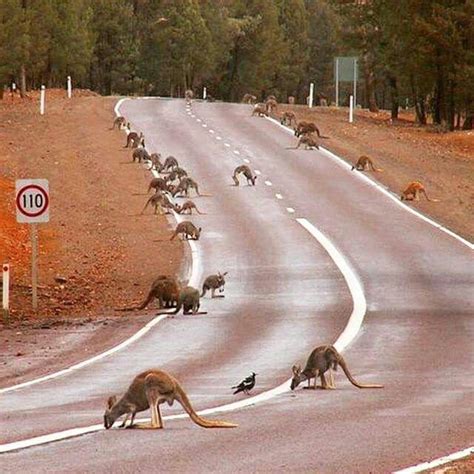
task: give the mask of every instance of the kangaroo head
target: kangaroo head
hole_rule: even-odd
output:
[[[196,230],[195,235],[196,233],[196,239],[199,239],[201,231],[202,231],[202,228],[200,227]]]
[[[291,381],[291,390],[294,390],[299,384],[305,380],[306,380],[306,376],[301,372],[301,368],[299,365],[295,365],[292,367],[293,377]]]
[[[107,402],[107,406],[106,410],[104,414],[104,427],[107,429],[111,428],[118,417],[113,412],[113,407],[116,403],[117,402],[117,398],[116,396],[112,396],[108,398]]]

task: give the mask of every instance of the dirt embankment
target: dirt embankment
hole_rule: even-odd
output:
[[[425,186],[429,196],[441,200],[435,203],[428,202],[422,197],[420,202],[410,203],[470,241],[474,241],[474,131],[468,131],[448,133],[437,133],[433,127],[420,127],[406,119],[391,124],[389,113],[381,112],[377,115],[361,109],[356,112],[354,124],[348,123],[348,109],[337,109],[330,107],[317,107],[310,109],[304,106],[279,105],[279,114],[286,110],[294,110],[298,120],[314,121],[323,135],[329,136],[331,139],[320,139],[321,145],[350,161],[355,163],[361,155],[368,155],[383,172],[370,173],[379,181],[398,194],[404,189],[410,181],[421,181]]]
[[[45,116],[39,116],[37,99],[12,101],[9,97],[0,102],[0,129],[1,143],[0,168],[0,263],[11,263],[11,318],[14,329],[3,328],[0,339],[3,363],[0,371],[11,369],[11,357],[38,349],[38,337],[30,335],[39,330],[52,331],[52,339],[67,327],[73,332],[85,332],[85,325],[91,329],[113,325],[111,320],[124,321],[124,313],[114,313],[113,308],[141,300],[148,291],[151,283],[158,274],[180,274],[184,246],[177,240],[169,242],[171,228],[165,216],[139,215],[147,198],[146,191],[151,175],[145,169],[131,161],[131,150],[124,148],[125,133],[111,129],[117,99],[99,97],[79,90],[71,100],[66,99],[63,91],[48,91]],[[51,199],[50,220],[49,224],[39,224],[39,309],[34,313],[31,308],[31,248],[28,224],[16,224],[14,201],[15,180],[22,178],[45,178],[49,180]],[[105,337],[101,345],[113,339],[122,340],[126,335],[127,329],[116,337]],[[37,328],[28,332],[27,327]]]

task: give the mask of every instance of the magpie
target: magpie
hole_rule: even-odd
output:
[[[254,387],[256,382],[255,378],[257,374],[253,372],[252,372],[250,376],[246,378],[237,385],[230,388],[235,389],[237,389],[233,393],[234,395],[243,391],[247,394],[249,394],[249,391]]]

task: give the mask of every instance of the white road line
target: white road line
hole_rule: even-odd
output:
[[[227,147],[230,147],[230,144],[229,143],[225,143],[223,144]]]
[[[207,128],[207,125],[206,124],[202,124],[202,127]]]
[[[347,284],[353,300],[353,309],[347,324],[345,328],[334,344],[338,351],[342,351],[355,337],[361,326],[367,307],[361,283],[357,275],[347,262],[344,257],[330,241],[327,237],[323,234],[306,219],[301,218],[296,221],[305,228],[319,243],[327,252],[341,272]],[[85,434],[104,430],[103,425],[93,425],[91,426],[59,432],[6,444],[0,446],[0,453],[18,450],[51,442],[75,437]],[[264,402],[290,390],[290,379],[275,388],[252,397],[225,405],[200,411],[199,415],[209,415],[236,410]],[[189,415],[183,413],[163,418],[167,420],[185,418]],[[196,243],[190,241],[191,245]]]
[[[251,163],[249,162],[251,161],[246,158],[244,158],[243,161],[248,164]]]
[[[233,154],[240,155],[240,151],[238,150],[234,150],[233,152],[235,153]]]
[[[219,136],[216,136],[217,141],[218,140],[222,140],[223,139]]]
[[[255,168],[254,173],[257,175],[261,175],[261,174],[260,170],[256,169]]]
[[[198,122],[202,122],[202,120],[198,118],[195,120]]]
[[[472,243],[430,218],[401,201],[398,196],[393,193],[373,180],[368,176],[362,173],[353,173],[353,175],[365,181],[369,184],[377,189],[397,204],[402,207],[407,211],[454,238],[470,248],[474,250],[474,243]],[[341,166],[351,171],[352,165],[334,153],[320,146],[321,151],[334,160]],[[273,118],[265,117],[269,120],[285,130],[294,136],[294,132]]]
[[[209,129],[209,133],[214,134],[215,133],[213,129]]]
[[[288,211],[286,212],[291,213],[295,213],[295,210],[293,208],[289,207],[285,209]]]
[[[155,326],[167,317],[166,315],[160,315],[148,322],[143,328],[121,343],[91,358],[51,374],[11,386],[0,389],[0,394],[9,392],[34,385],[49,380],[57,378],[75,371],[94,363],[112,354],[121,350],[135,342],[149,332]],[[201,270],[201,261],[195,241],[188,241],[191,248],[191,255],[192,259],[191,264],[189,285],[194,286],[198,286],[198,280]],[[116,115],[119,116],[120,114],[119,110],[122,103],[129,99],[123,98],[118,101],[114,109]],[[177,214],[174,215],[178,223],[185,218]],[[159,176],[156,170],[151,170],[155,178]],[[128,131],[125,128],[125,131],[128,135]]]
[[[284,197],[280,194],[279,193],[275,194],[276,198],[280,200],[284,199],[282,198]]]
[[[190,115],[192,116],[190,117],[195,118],[195,115],[193,114]]]
[[[474,454],[474,446],[465,449],[443,457],[434,460],[429,462],[426,462],[394,472],[393,474],[409,474],[421,472],[430,469],[449,463]]]
[[[272,186],[272,182],[267,180],[266,182],[265,180],[265,184],[268,186]]]

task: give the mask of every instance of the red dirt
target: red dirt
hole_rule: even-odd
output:
[[[318,126],[322,134],[332,138],[320,141],[321,145],[349,161],[356,162],[361,155],[368,155],[373,159],[376,165],[384,170],[382,173],[371,173],[373,177],[397,193],[401,192],[410,181],[422,181],[429,195],[441,200],[437,203],[431,203],[423,200],[417,203],[410,203],[469,240],[474,240],[474,193],[472,185],[474,181],[474,131],[447,133],[437,133],[432,126],[420,127],[407,120],[391,124],[389,112],[373,114],[365,110],[357,110],[354,123],[348,124],[348,109],[337,109],[330,107],[315,107],[279,105],[279,111],[292,110],[296,113],[298,120],[314,121]]]

